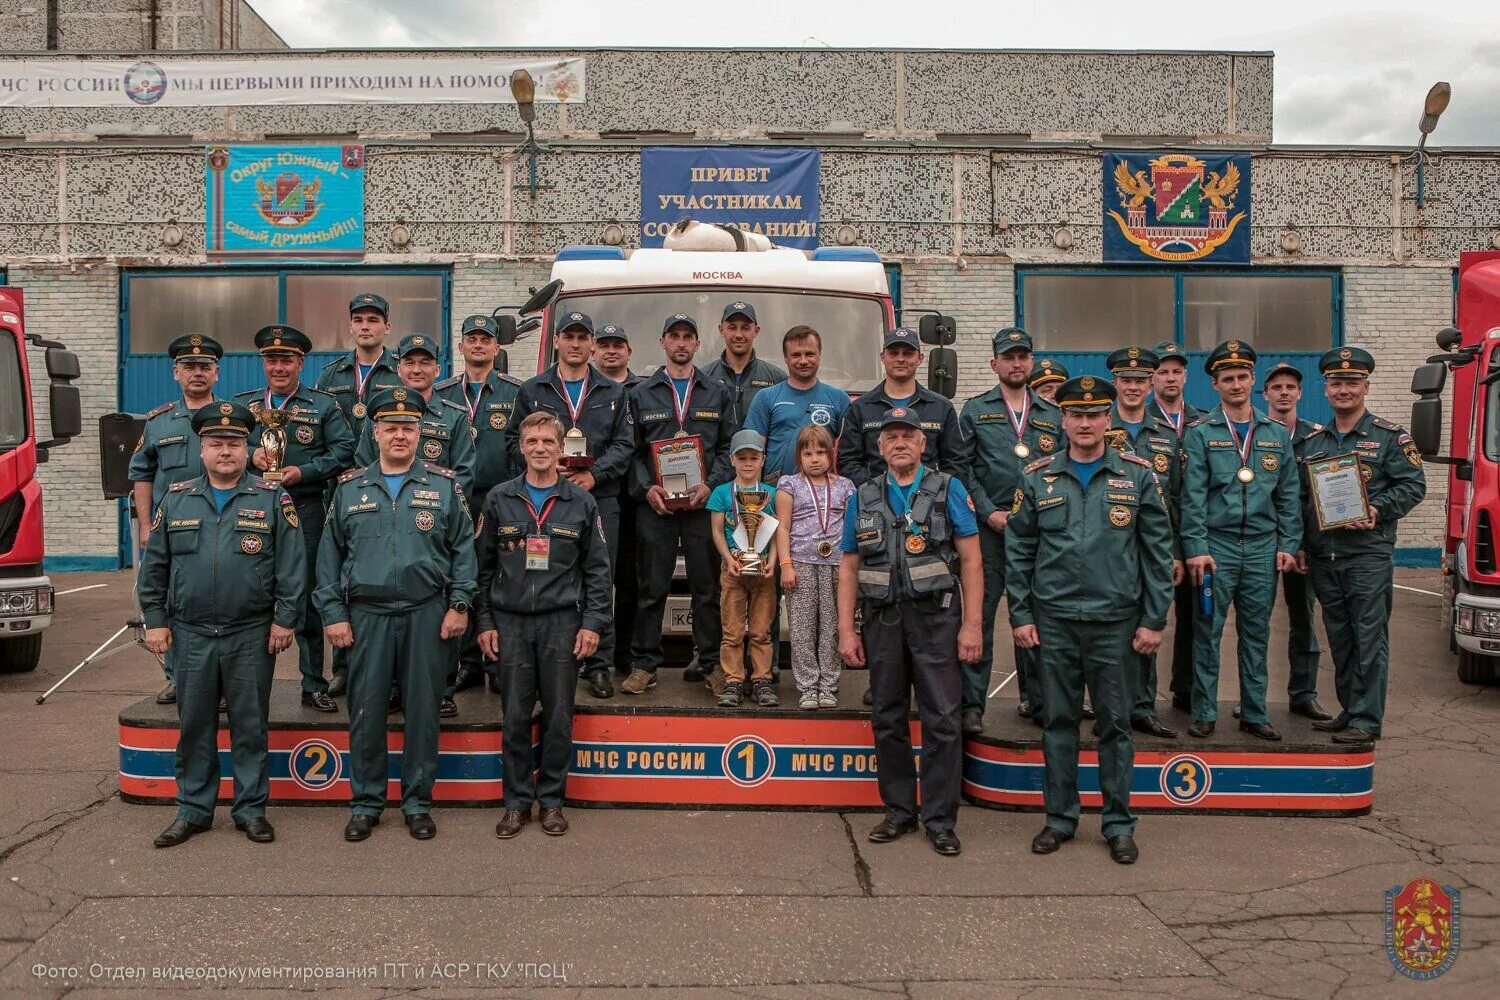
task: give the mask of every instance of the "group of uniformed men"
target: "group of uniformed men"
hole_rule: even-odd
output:
[[[951,402],[917,383],[921,342],[904,328],[886,335],[882,383],[849,403],[816,378],[822,338],[801,326],[782,340],[791,375],[757,357],[754,305],[728,303],[720,326],[724,355],[698,367],[699,328],[686,313],[667,317],[660,338],[666,362],[647,378],[632,374],[627,332],[572,311],[555,323],[556,364],[524,383],[494,371],[498,330],[490,317],[468,317],[461,330],[465,372],[439,384],[440,340],[413,332],[391,354],[386,300],[363,292],[349,304],[354,350],[326,367],[313,389],[300,380],[309,337],[283,324],[258,331],[266,385],[224,402],[212,396],[222,347],[203,334],[181,336],[168,348],[184,398],[151,411],[132,466],[144,553],[138,586],[152,650],[166,655],[168,686],[157,699],[180,706],[179,817],[156,841],[170,847],[209,827],[217,790],[216,705],[229,711],[235,779],[234,822],[253,840],[267,842],[265,734],[273,655],[297,639],[304,705],[328,713],[349,695],[352,803],[345,839],[365,840],[385,806],[386,713],[406,712],[401,805],[412,837],[430,838],[439,717],[456,714],[453,691],[487,674],[505,710],[505,810],[496,835],[515,837],[540,802],[544,831],[560,835],[576,678],[600,699],[612,696],[611,667],[627,674],[625,693],[648,691],[662,662],[662,618],[679,543],[686,560],[700,679],[713,681],[719,644],[717,567],[704,505],[709,488],[730,479],[729,440],[743,423],[766,434],[767,479],[790,469],[796,432],[807,423],[839,423],[839,469],[859,487],[845,514],[839,651],[852,666],[868,664],[879,782],[888,813],[868,838],[885,843],[916,827],[919,818],[907,715],[913,689],[923,729],[920,820],[938,853],[954,856],[962,734],[983,731],[1000,595],[1008,596],[1022,715],[1043,726],[1047,823],[1031,847],[1049,854],[1076,831],[1079,719],[1096,715],[1105,836],[1115,861],[1136,860],[1129,792],[1134,730],[1168,740],[1178,735],[1157,717],[1156,657],[1170,606],[1177,605],[1171,703],[1191,716],[1189,735],[1206,739],[1216,727],[1219,642],[1230,603],[1237,609],[1241,729],[1264,740],[1281,738],[1265,714],[1268,624],[1279,574],[1291,609],[1291,708],[1345,744],[1378,738],[1384,701],[1395,525],[1425,494],[1419,456],[1406,433],[1364,409],[1374,359],[1356,346],[1330,350],[1319,363],[1336,420],[1324,428],[1296,418],[1303,373],[1279,364],[1265,378],[1269,415],[1251,405],[1256,352],[1243,341],[1218,344],[1204,364],[1221,404],[1205,414],[1185,403],[1186,357],[1177,344],[1121,348],[1106,359],[1113,378],[1073,377],[1053,359],[1034,360],[1030,335],[1013,327],[994,335],[995,387],[955,412]],[[1372,516],[1347,528],[1319,532],[1301,463],[1339,454],[1359,455]],[[685,509],[670,506],[648,463],[652,441],[697,436],[710,468]],[[1332,717],[1316,701],[1315,595],[1333,648],[1340,715]],[[531,779],[530,718],[542,704],[541,777]],[[264,410],[283,410],[285,447],[268,446]],[[323,638],[335,648],[331,683],[323,674]]]

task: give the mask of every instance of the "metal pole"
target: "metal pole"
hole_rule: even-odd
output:
[[[1424,133],[1420,137],[1417,149],[1417,191],[1416,200],[1418,209],[1424,207],[1425,185],[1425,142],[1428,134]]]

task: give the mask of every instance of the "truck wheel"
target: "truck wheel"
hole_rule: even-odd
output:
[[[16,673],[32,671],[39,665],[41,652],[43,635],[38,634],[30,636],[0,641],[0,673]]]
[[[1496,678],[1496,659],[1460,649],[1458,661],[1458,677],[1462,683],[1480,685],[1494,682]]]

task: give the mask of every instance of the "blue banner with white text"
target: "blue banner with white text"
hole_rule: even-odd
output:
[[[358,261],[364,257],[364,147],[360,145],[335,146],[222,146],[209,148],[205,154],[207,255],[211,260]]]
[[[820,157],[819,150],[680,147],[645,148],[641,153],[642,246],[661,247],[668,229],[684,218],[738,227],[765,236],[778,245],[808,250],[818,248]]]

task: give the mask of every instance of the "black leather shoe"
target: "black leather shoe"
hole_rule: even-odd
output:
[[[480,671],[466,664],[460,664],[455,676],[455,690],[465,690],[482,682],[482,675]]]
[[[1040,705],[1028,700],[1021,700],[1017,707],[1017,713],[1023,718],[1031,719],[1037,717],[1040,713]]]
[[[402,698],[400,692],[393,690],[390,695],[388,703],[388,714],[393,714],[402,711]]]
[[[1191,712],[1191,700],[1190,696],[1182,694],[1174,694],[1171,700],[1172,707],[1183,712]]]
[[[970,708],[962,711],[961,729],[964,734],[981,734],[984,730],[982,713],[977,709]]]
[[[1215,722],[1211,721],[1197,720],[1193,720],[1189,727],[1188,731],[1189,735],[1198,738],[1205,738],[1213,734],[1215,727]]]
[[[303,692],[301,696],[301,703],[305,706],[311,707],[316,711],[326,713],[333,713],[338,711],[338,704],[324,692]]]
[[[1132,730],[1163,739],[1177,739],[1179,735],[1177,731],[1164,725],[1154,714],[1140,719],[1131,720]]]
[[[1349,724],[1347,720],[1336,717],[1326,720],[1315,720],[1312,724],[1314,729],[1325,732],[1336,733],[1341,732],[1348,728]]]
[[[1324,709],[1315,698],[1291,706],[1292,714],[1303,716],[1316,722],[1332,720],[1333,716]]]
[[[458,708],[454,699],[448,695],[441,698],[439,708],[439,716],[442,718],[452,718],[458,716]]]
[[[1056,852],[1062,844],[1072,839],[1074,835],[1065,833],[1053,827],[1046,826],[1034,837],[1031,846],[1031,851],[1036,854],[1048,854]]]
[[[914,819],[900,824],[886,818],[869,831],[867,835],[867,840],[872,843],[888,843],[894,841],[907,834],[915,831],[918,825]]]
[[[953,830],[937,830],[927,829],[926,834],[934,851],[940,855],[950,857],[959,855],[961,851],[961,845],[959,839]]]
[[[699,660],[695,657],[684,670],[683,676],[683,680],[690,683],[697,683],[705,680],[705,674],[700,664]]]
[[[353,814],[349,819],[344,830],[344,840],[351,842],[364,841],[370,837],[372,828],[379,823],[379,817],[362,814]]]
[[[178,819],[173,822],[159,835],[153,840],[153,846],[157,848],[173,847],[185,842],[192,837],[210,829],[210,826],[193,823],[189,821]]]
[[[527,810],[507,809],[496,827],[496,836],[501,839],[509,839],[518,835],[522,828],[530,822],[530,812],[529,807]]]
[[[550,836],[561,836],[567,833],[569,825],[560,807],[546,807],[541,810],[540,825],[544,833]]]
[[[405,817],[405,821],[412,838],[420,840],[432,839],[437,834],[437,826],[428,813],[420,813]]]
[[[274,827],[263,817],[256,817],[244,823],[236,823],[234,827],[246,835],[247,839],[255,843],[270,843],[274,841]]]
[[[329,683],[327,694],[331,697],[337,698],[345,695],[347,691],[347,675],[343,674],[335,674]]]
[[[1131,836],[1127,835],[1122,835],[1107,839],[1111,858],[1118,864],[1133,864],[1138,860],[1139,850]]]
[[[864,692],[862,701],[865,706],[872,706],[872,692],[868,689]]]
[[[1239,724],[1239,729],[1258,738],[1269,741],[1279,741],[1283,738],[1271,723],[1250,723],[1242,720]]]
[[[175,704],[177,700],[176,688],[174,683],[169,683],[155,695],[155,702],[162,705]]]
[[[1334,743],[1349,745],[1373,745],[1377,738],[1374,734],[1366,730],[1350,726],[1341,731],[1334,734],[1331,738]]]
[[[600,669],[590,673],[588,681],[588,690],[591,696],[597,699],[611,699],[615,692],[608,671]]]

